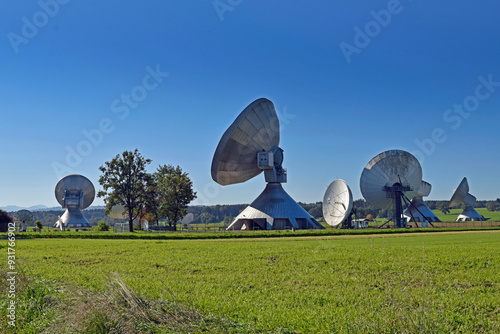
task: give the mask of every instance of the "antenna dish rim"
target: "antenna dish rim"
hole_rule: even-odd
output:
[[[95,188],[91,181],[86,177],[80,174],[71,174],[61,178],[56,185],[55,190],[55,195],[56,199],[61,206],[65,205],[63,204],[64,190],[81,190],[83,193],[83,197],[84,201],[81,209],[85,209],[91,205],[95,198]],[[71,183],[78,185],[74,188],[64,187],[65,183]]]
[[[227,185],[245,182],[263,172],[256,163],[257,157],[257,153],[263,151],[268,151],[275,146],[279,146],[280,138],[280,133],[279,120],[273,103],[266,98],[259,98],[248,105],[236,118],[223,134],[218,144],[213,157],[211,167],[211,175],[213,180],[222,185]],[[254,133],[252,136],[242,129],[244,121],[247,120],[250,125],[254,126],[249,116],[251,112],[255,112],[258,122],[262,123],[260,128],[250,128]],[[238,141],[233,138],[241,134],[251,139],[260,148],[249,151],[249,147]],[[231,169],[223,170],[221,166],[224,157],[226,166],[231,165]],[[231,148],[229,143],[232,139],[237,147]],[[262,106],[263,113],[255,111],[259,106]],[[265,138],[260,135],[263,130],[266,134]],[[220,173],[232,174],[223,176]],[[246,158],[240,159],[245,156],[246,154]],[[239,133],[235,133],[240,129]]]

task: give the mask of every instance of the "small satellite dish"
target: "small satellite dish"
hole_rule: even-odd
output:
[[[422,179],[422,172],[421,165],[415,157],[406,151],[400,150],[389,150],[379,154],[370,160],[365,167],[362,173],[360,181],[360,187],[364,198],[372,205],[378,208],[386,208],[395,207],[395,215],[393,219],[397,227],[406,227],[406,218],[403,217],[402,203],[406,201],[406,198],[411,198],[416,195],[421,185]]]
[[[117,204],[112,207],[110,212],[108,215],[110,218],[115,219],[125,219],[124,214],[126,214],[126,207],[120,204]]]
[[[461,214],[457,217],[456,221],[484,221],[485,219],[474,209],[474,205],[476,201],[476,197],[469,193],[469,187],[468,182],[466,177],[464,177],[452,196],[449,206],[454,207],[464,204],[466,205],[464,209]]]
[[[20,231],[24,230],[24,228],[28,225],[32,223],[33,219],[33,214],[31,211],[22,209],[24,210],[22,210],[17,211],[14,215],[14,220]]]
[[[430,193],[432,188],[431,184],[425,181],[422,181],[421,185],[416,195],[415,195],[405,211],[404,210],[404,215],[407,219],[407,221],[420,222],[424,223],[422,226],[428,222],[432,225],[432,222],[440,222],[440,220],[425,203],[423,200],[423,197],[427,197]]]
[[[63,177],[57,184],[55,188],[55,196],[57,200],[62,207],[67,209],[65,212],[53,226],[60,228],[61,230],[65,228],[90,228],[91,226],[87,220],[82,214],[81,211],[91,205],[95,197],[95,188],[89,179],[81,175],[74,174]]]
[[[326,222],[331,226],[335,227],[347,221],[351,215],[353,203],[353,198],[351,190],[344,180],[338,179],[332,182],[327,189],[324,195],[322,209],[323,207],[323,216]]]
[[[287,181],[287,171],[282,167],[283,159],[283,150],[278,146],[280,141],[280,130],[278,117],[272,102],[264,98],[260,98],[247,106],[230,126],[223,135],[216,149],[211,166],[211,174],[214,181],[221,185],[228,185],[244,182],[264,172],[265,179],[268,184],[263,192],[246,209],[242,211],[228,227],[228,230],[239,229],[277,229],[324,228],[287,194],[281,184]]]

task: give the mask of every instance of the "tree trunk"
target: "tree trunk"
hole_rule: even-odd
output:
[[[129,209],[129,232],[133,232],[133,213],[131,209]]]

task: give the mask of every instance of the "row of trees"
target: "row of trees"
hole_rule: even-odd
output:
[[[488,201],[486,205],[486,207],[488,211],[500,211],[500,198],[496,198],[498,199],[495,201]]]
[[[161,219],[167,219],[170,226],[175,230],[178,222],[186,215],[188,204],[197,197],[193,189],[193,184],[187,173],[183,172],[180,166],[166,165],[160,165],[154,173],[148,173],[146,169],[153,160],[144,158],[136,148],[135,151],[125,151],[98,168],[103,173],[98,180],[103,189],[97,192],[97,197],[103,197],[106,205],[105,213],[109,214],[114,206],[120,205],[125,208],[124,215],[128,216],[130,233],[133,231],[133,223],[136,219],[140,221],[146,219],[151,222],[157,222]]]

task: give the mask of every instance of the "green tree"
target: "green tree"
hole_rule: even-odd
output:
[[[146,166],[150,164],[152,160],[144,158],[135,148],[135,151],[124,151],[121,156],[118,155],[110,161],[105,162],[99,169],[102,173],[99,179],[99,183],[104,188],[97,193],[97,197],[104,197],[104,201],[106,205],[105,213],[109,213],[114,205],[120,204],[124,206],[128,214],[129,224],[129,231],[133,233],[133,222],[138,216],[142,214],[148,196],[147,191],[149,185],[151,185],[151,175],[146,172]]]
[[[98,231],[109,231],[110,225],[103,221],[99,221],[98,225],[96,229]]]
[[[36,220],[38,221],[35,221],[35,226],[39,229],[41,230],[44,226],[40,220]]]
[[[175,231],[177,228],[177,222],[181,220],[187,213],[187,207],[189,203],[197,197],[195,192],[193,190],[192,182],[187,173],[183,172],[179,166],[165,165],[160,165],[154,175],[157,184],[159,195],[159,216],[162,218],[167,218],[169,226],[173,226]]]
[[[160,207],[161,201],[160,192],[158,187],[159,181],[159,177],[158,173],[153,173],[151,176],[151,184],[147,187],[145,206],[145,214],[144,218],[151,224],[157,224],[162,217],[160,215]]]
[[[310,215],[317,219],[323,216],[322,208],[322,204],[321,203],[319,204],[315,204],[308,212]]]
[[[449,213],[450,211],[449,207],[447,202],[442,202],[438,204],[438,208],[441,212],[445,214],[445,215]]]
[[[229,226],[229,224],[231,224],[234,219],[234,217],[230,216],[225,216],[223,220],[223,222],[225,226]]]
[[[9,223],[13,222],[12,216],[11,218],[5,211],[1,210],[0,211],[0,226],[5,226],[5,230],[7,230],[8,226]]]
[[[203,224],[208,225],[216,222],[217,221],[216,217],[212,214],[208,213],[202,213],[200,216],[200,222]]]
[[[487,203],[486,207],[488,211],[497,211],[498,206],[499,206],[497,202],[495,201],[491,201],[487,202]]]

